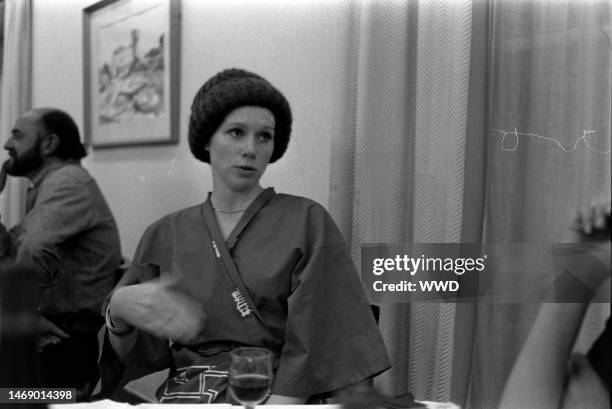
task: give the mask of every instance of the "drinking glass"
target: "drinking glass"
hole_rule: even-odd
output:
[[[263,348],[247,347],[237,348],[231,351],[231,362],[229,372],[229,386],[232,398],[239,403],[245,406],[246,409],[252,409],[258,404],[265,400],[270,391],[272,376],[272,356],[271,351]]]

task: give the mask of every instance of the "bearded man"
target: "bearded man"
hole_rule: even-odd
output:
[[[27,194],[24,219],[9,231],[0,223],[0,257],[5,270],[21,269],[33,273],[41,288],[39,305],[41,335],[38,344],[42,369],[42,386],[76,388],[80,399],[86,399],[96,384],[98,377],[98,347],[97,332],[105,321],[100,313],[102,302],[113,287],[121,260],[119,237],[116,222],[96,182],[80,164],[80,160],[87,154],[81,143],[77,126],[67,113],[53,108],[40,108],[28,112],[18,118],[4,147],[10,156],[0,170],[0,193],[4,187],[7,175],[28,178],[31,184]]]

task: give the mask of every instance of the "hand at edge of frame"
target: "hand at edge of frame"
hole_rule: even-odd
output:
[[[610,241],[611,237],[611,201],[609,200],[606,202],[602,201],[585,206],[579,209],[570,229],[571,233],[569,239],[575,242],[594,241]]]

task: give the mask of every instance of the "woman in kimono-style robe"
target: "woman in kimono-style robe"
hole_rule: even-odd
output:
[[[107,314],[108,330],[100,363],[103,393],[110,393],[130,380],[164,368],[170,368],[169,377],[158,391],[159,402],[222,402],[230,400],[226,392],[230,350],[239,346],[259,346],[272,350],[275,356],[275,368],[271,394],[280,396],[305,398],[344,388],[382,372],[389,367],[387,353],[344,240],[330,216],[322,206],[306,198],[276,193],[272,188],[259,188],[259,178],[263,172],[257,161],[262,156],[263,170],[272,154],[265,133],[274,126],[274,147],[283,145],[277,142],[281,112],[258,99],[253,103],[230,104],[229,112],[208,141],[209,162],[213,168],[213,191],[204,203],[170,214],[148,227],[141,240],[131,268],[117,285],[119,289],[137,289],[142,283],[157,282],[171,283],[172,292],[196,301],[204,317],[195,334],[178,341],[161,330],[151,330],[142,321],[121,313],[118,289],[111,299]],[[243,210],[218,212],[224,197],[217,187],[232,188],[240,193],[245,185],[256,192]],[[252,79],[266,81],[242,70],[229,70],[233,88],[252,90]],[[125,336],[135,337],[134,346],[121,360],[109,338],[120,339]],[[216,99],[225,94],[216,89]],[[241,76],[249,77],[246,86]],[[224,75],[226,70],[209,81]],[[267,80],[262,86],[271,87]]]

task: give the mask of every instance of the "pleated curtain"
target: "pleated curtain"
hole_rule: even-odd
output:
[[[348,240],[357,266],[360,262],[360,246],[364,243],[440,242],[547,243],[558,241],[574,216],[577,208],[595,199],[610,200],[611,41],[610,2],[606,0],[542,0],[531,2],[519,0],[488,0],[356,1],[344,1],[344,35],[338,40],[346,52],[337,73],[336,106],[331,163],[330,210]],[[398,395],[410,391],[419,399],[455,402],[469,409],[496,408],[508,374],[538,308],[536,303],[520,304],[409,304],[383,305],[380,326],[393,361],[393,369],[377,379],[377,385],[387,394]],[[545,285],[541,278],[520,271],[508,275],[506,267],[492,264],[490,270],[497,291]],[[592,306],[575,348],[587,348],[609,314],[609,304]]]
[[[348,23],[345,37],[341,39],[346,52],[343,78],[337,90],[338,109],[332,143],[330,210],[350,243],[355,262],[359,265],[361,243],[411,242],[432,243],[459,242],[461,238],[466,129],[470,58],[471,1],[431,0],[426,2],[402,1],[349,2],[346,7]],[[442,401],[450,400],[453,370],[455,306],[438,304],[382,305],[380,326],[393,359],[393,369],[378,381],[384,393],[397,395],[410,391],[419,398]]]
[[[611,159],[612,26],[611,19],[612,3],[608,0],[542,0],[527,2],[520,0],[495,0],[490,2],[490,70],[488,103],[487,158],[487,196],[484,241],[491,243],[533,243],[535,249],[543,243],[558,242],[567,230],[580,207],[594,201],[610,201]],[[492,408],[497,406],[508,375],[539,307],[539,303],[516,303],[512,304],[482,304],[478,306],[469,408]],[[494,289],[520,294],[529,291],[543,291],[551,284],[543,271],[517,269],[510,265],[498,265],[493,259],[489,269],[494,278]],[[585,352],[603,327],[610,310],[610,304],[591,305],[574,350]],[[516,258],[525,258],[519,251]]]
[[[31,107],[31,64],[32,8],[30,0],[4,0],[4,17],[3,48],[0,97],[0,133],[3,137],[2,144],[6,142],[16,119]],[[6,227],[11,227],[20,221],[23,214],[26,183],[20,178],[9,178],[4,191],[0,197],[0,213],[2,222]],[[2,149],[0,153],[0,162],[4,161],[9,155]]]

